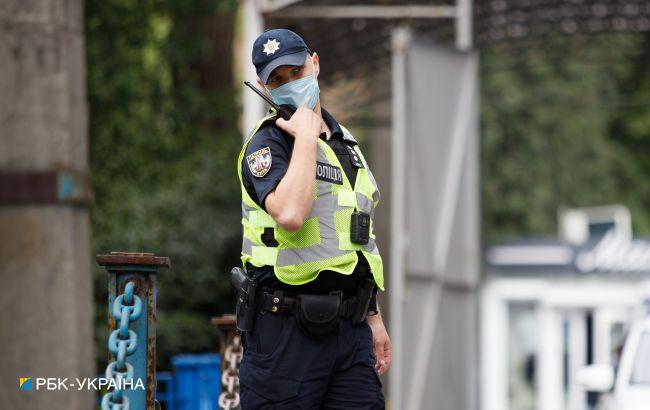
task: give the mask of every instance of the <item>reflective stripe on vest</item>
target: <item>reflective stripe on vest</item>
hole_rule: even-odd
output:
[[[243,227],[242,262],[245,268],[246,261],[256,266],[270,265],[274,267],[274,272],[280,281],[293,285],[306,283],[315,279],[320,271],[329,270],[351,275],[358,260],[356,251],[361,251],[367,259],[377,285],[383,290],[383,264],[373,235],[374,219],[374,210],[379,200],[379,190],[364,158],[359,149],[354,147],[365,168],[359,168],[354,191],[336,155],[328,145],[318,138],[317,161],[337,167],[341,170],[343,186],[315,178],[314,193],[314,200],[311,211],[300,229],[294,232],[289,232],[278,226],[274,219],[251,199],[243,184],[242,173],[242,163],[248,146],[257,131],[270,116],[259,121],[240,152],[237,165],[242,194],[242,223]],[[363,245],[350,242],[350,220],[352,212],[355,208],[371,215],[369,243]],[[278,247],[268,247],[260,240],[265,228],[274,228],[275,238],[278,243]],[[348,139],[354,140],[348,130],[341,126]]]

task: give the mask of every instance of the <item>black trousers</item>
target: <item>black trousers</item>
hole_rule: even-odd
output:
[[[313,340],[304,336],[296,326],[294,316],[268,313],[264,315],[257,314],[254,332],[243,334],[244,353],[240,368],[240,384],[241,406],[243,410],[266,409],[385,409],[382,386],[374,366],[375,360],[371,330],[366,321],[355,326],[349,319],[340,319],[339,331],[324,340]]]

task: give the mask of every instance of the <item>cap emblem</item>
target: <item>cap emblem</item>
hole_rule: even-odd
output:
[[[263,52],[268,56],[273,55],[280,47],[280,43],[275,39],[269,39],[264,45],[264,47]]]

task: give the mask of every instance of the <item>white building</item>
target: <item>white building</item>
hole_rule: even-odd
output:
[[[644,303],[650,299],[650,240],[633,239],[629,212],[623,205],[569,210],[559,213],[560,236],[552,240],[527,240],[512,244],[490,247],[486,252],[486,276],[481,295],[481,347],[480,408],[487,410],[563,410],[588,410],[598,397],[587,392],[576,381],[577,372],[588,364],[597,363],[617,365],[625,335],[631,323],[646,314]]]

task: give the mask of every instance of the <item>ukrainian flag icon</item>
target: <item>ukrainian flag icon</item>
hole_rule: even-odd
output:
[[[32,390],[33,386],[33,382],[31,378],[27,377],[28,378],[20,378],[19,380],[19,384],[20,390]]]

